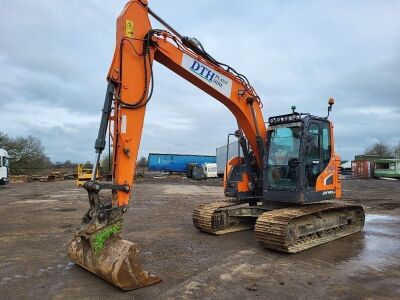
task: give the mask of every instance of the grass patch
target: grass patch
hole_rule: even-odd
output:
[[[92,249],[96,256],[99,254],[104,247],[104,245],[107,239],[114,234],[118,234],[121,232],[122,226],[122,222],[118,222],[114,224],[106,227],[92,235],[90,239],[91,241],[91,245]]]

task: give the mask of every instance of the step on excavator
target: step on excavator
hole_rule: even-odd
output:
[[[149,8],[146,0],[130,0],[117,19],[116,47],[107,78],[108,83],[98,135],[95,144],[96,155],[91,179],[83,185],[88,194],[90,207],[82,218],[80,226],[68,246],[68,255],[75,263],[124,290],[132,290],[160,282],[159,278],[143,270],[139,257],[137,244],[124,240],[120,236],[123,220],[127,212],[133,183],[146,106],[152,97],[154,83],[153,62],[157,61],[225,105],[237,119],[238,127],[234,135],[238,139],[243,155],[227,161],[224,180],[225,201],[216,201],[200,205],[193,211],[193,223],[196,228],[206,233],[218,235],[248,229],[255,229],[255,239],[267,248],[289,253],[295,253],[348,235],[362,230],[365,217],[363,207],[334,200],[341,197],[341,184],[339,175],[340,157],[335,153],[333,126],[328,118],[335,100],[329,98],[328,117],[314,116],[308,113],[299,113],[294,106],[289,114],[270,117],[267,126],[263,117],[261,100],[247,78],[228,65],[218,61],[209,54],[197,39],[182,36]],[[105,148],[107,131],[112,141],[112,182],[99,182],[96,177],[101,153]],[[151,29],[150,15],[163,25],[167,30]],[[100,191],[111,191],[109,200],[100,197]]]

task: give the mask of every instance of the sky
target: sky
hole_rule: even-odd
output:
[[[272,1],[206,0],[200,1],[178,0],[161,1],[149,0],[149,6],[181,34],[199,39],[211,55],[246,75],[262,99],[264,117],[288,113],[292,105],[296,105],[298,111],[326,116],[328,98],[332,96],[336,101],[331,117],[335,127],[336,150],[345,159],[351,159],[374,142],[384,142],[393,145],[400,142],[400,1]],[[0,0],[0,71],[0,130],[12,136],[31,135],[39,137],[52,161],[84,162],[94,157],[94,143],[97,133],[106,86],[106,76],[115,47],[115,22],[126,1],[114,0],[60,0],[10,1]],[[170,153],[215,154],[215,149],[226,142],[227,134],[235,130],[236,122],[232,114],[220,103],[156,62],[154,68],[155,88],[153,97],[147,107],[144,129],[139,155],[147,156],[149,152]],[[154,19],[152,28],[163,28]]]

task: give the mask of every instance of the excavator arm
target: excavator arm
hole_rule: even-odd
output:
[[[127,3],[117,20],[116,47],[107,78],[108,83],[98,137],[95,144],[96,156],[92,178],[84,186],[88,192],[90,207],[83,217],[80,227],[68,247],[68,253],[72,260],[90,271],[123,289],[133,289],[159,282],[158,278],[143,271],[137,257],[138,251],[136,245],[119,238],[123,218],[127,211],[134,178],[137,157],[141,138],[146,107],[152,96],[154,83],[153,65],[154,59],[225,105],[235,117],[239,128],[237,136],[242,138],[242,145],[251,149],[253,161],[261,171],[263,164],[263,141],[266,137],[266,128],[261,109],[262,104],[257,94],[246,78],[227,65],[217,61],[208,54],[197,40],[183,37],[150,10],[145,0],[132,0]],[[112,132],[113,158],[113,180],[111,184],[95,181],[101,154],[105,147],[106,136],[108,128]],[[152,30],[149,18],[150,14],[171,30]],[[99,198],[100,190],[112,190],[112,199],[108,202]],[[251,165],[247,160],[246,165]]]
[[[146,106],[152,95],[154,81],[152,67],[154,59],[222,103],[233,113],[253,152],[258,165],[261,170],[262,162],[262,141],[266,136],[266,129],[261,109],[261,101],[245,77],[208,59],[207,54],[190,39],[178,36],[163,30],[152,30],[149,19],[149,13],[155,15],[148,7],[145,1],[130,1],[117,20],[117,38],[114,56],[108,75],[108,80],[114,88],[114,114],[112,118],[113,128],[114,169],[113,177],[117,185],[127,185],[131,188],[141,136]],[[119,205],[126,205],[129,200],[129,194],[118,190],[115,197]]]

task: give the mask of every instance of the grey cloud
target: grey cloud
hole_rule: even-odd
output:
[[[376,139],[394,144],[400,138],[397,129],[399,124],[400,32],[400,3],[395,1],[284,1],[197,1],[175,0],[171,1],[150,1],[150,6],[181,33],[199,38],[214,57],[231,65],[248,77],[263,99],[265,118],[274,114],[286,113],[293,104],[301,111],[325,116],[328,96],[334,96],[337,100],[332,117],[335,124],[337,144],[344,158],[350,159]],[[0,21],[0,67],[7,76],[0,77],[0,111],[25,116],[24,120],[10,116],[0,118],[0,128],[6,129],[10,135],[33,134],[40,137],[52,159],[82,161],[92,159],[93,145],[105,90],[105,76],[114,51],[116,18],[126,1],[52,1],[48,0],[32,1],[15,0],[3,5]],[[211,153],[226,141],[226,134],[236,128],[236,121],[224,106],[161,66],[155,65],[155,94],[148,106],[140,153],[145,156],[148,152]],[[59,116],[59,124],[54,119]]]

